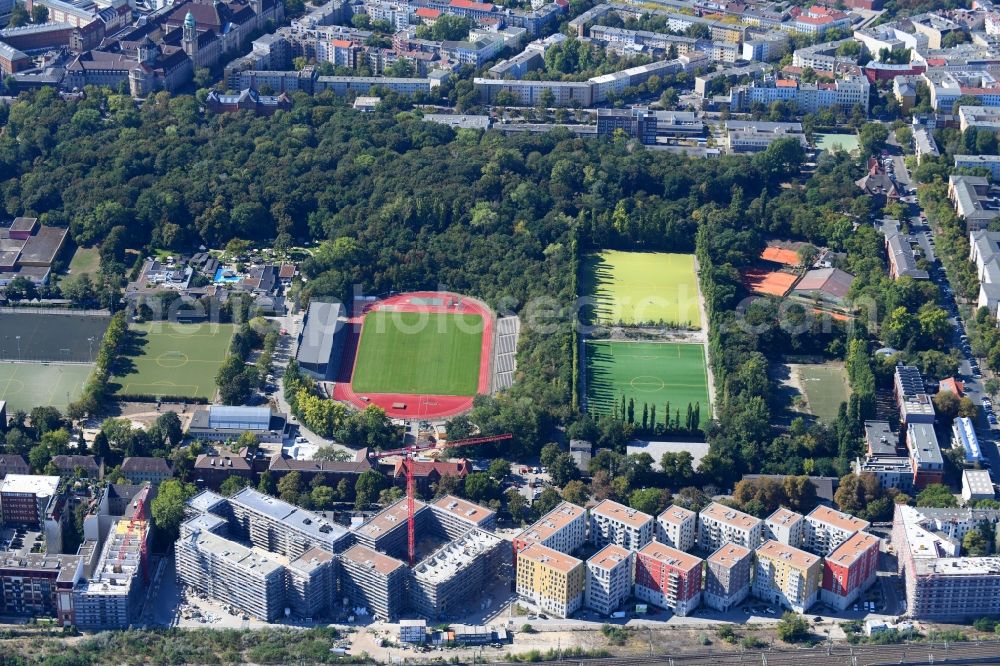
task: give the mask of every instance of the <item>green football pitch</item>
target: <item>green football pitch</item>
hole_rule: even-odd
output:
[[[378,310],[365,316],[351,385],[355,392],[471,396],[476,394],[479,380],[483,330],[483,321],[480,315],[440,314]]]
[[[588,409],[596,414],[610,413],[621,401],[623,397],[633,400],[640,411],[643,403],[656,406],[657,421],[662,423],[667,402],[673,414],[679,408],[683,419],[688,403],[699,404],[701,424],[705,425],[711,418],[707,376],[703,346],[699,344],[590,341],[586,342]]]
[[[118,373],[113,382],[119,385],[117,393],[123,395],[144,395],[198,397],[212,400],[216,391],[215,377],[227,354],[234,331],[233,324],[183,324],[171,322],[150,322],[131,326],[136,352],[124,360],[125,371]]]
[[[840,404],[849,400],[850,392],[845,369],[842,365],[834,364],[826,365],[800,365],[794,366],[793,371],[797,373],[799,380],[805,392],[809,411],[824,421],[830,423],[836,421]]]
[[[583,261],[580,288],[581,295],[593,297],[594,301],[590,318],[592,323],[633,325],[662,323],[698,328],[702,325],[694,255],[651,252],[604,251],[587,256]]]
[[[91,364],[27,363],[2,362],[0,366],[0,400],[7,402],[7,412],[9,416],[16,410],[28,411],[37,406],[53,406],[64,412],[68,404],[79,397],[93,369]]]

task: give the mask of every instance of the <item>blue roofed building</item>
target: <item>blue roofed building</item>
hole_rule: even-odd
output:
[[[982,452],[976,433],[974,429],[972,420],[966,417],[958,417],[953,421],[952,430],[952,446],[955,448],[961,448],[964,452],[964,460],[967,465],[981,464],[984,459]]]
[[[256,407],[212,405],[195,410],[187,435],[195,439],[215,441],[228,441],[237,439],[243,432],[251,432],[257,435],[261,442],[279,443],[289,436],[289,428],[287,415],[271,411],[270,407]]]

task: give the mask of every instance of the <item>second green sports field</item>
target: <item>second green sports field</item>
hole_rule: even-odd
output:
[[[683,420],[688,404],[700,406],[700,422],[703,427],[711,417],[704,349],[701,344],[588,341],[586,345],[588,409],[595,414],[610,414],[624,397],[626,401],[632,399],[640,412],[644,403],[656,407],[657,421],[662,424],[667,402],[673,415],[679,409]]]
[[[480,315],[442,314],[380,310],[368,314],[364,321],[351,384],[354,392],[471,396],[476,394],[479,381],[483,331],[483,321]]]
[[[171,396],[212,399],[216,391],[216,375],[227,354],[234,329],[233,324],[183,324],[168,322],[153,322],[131,326],[135,352],[123,361],[124,369],[112,381],[118,385],[117,393],[124,395],[144,395]]]
[[[631,325],[642,324],[664,324],[683,327],[698,328],[702,325],[694,255],[651,252],[604,251],[587,256],[583,262],[580,290],[582,296],[590,296],[595,300],[590,318],[594,323]]]

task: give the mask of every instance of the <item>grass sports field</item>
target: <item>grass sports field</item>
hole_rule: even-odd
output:
[[[476,394],[479,378],[483,330],[483,321],[479,315],[435,314],[378,310],[365,316],[351,384],[355,392],[472,396]]]
[[[100,257],[99,252],[97,248],[78,248],[75,252],[70,262],[69,269],[71,276],[76,277],[82,274],[94,275],[99,271]]]
[[[815,142],[818,150],[832,150],[836,148],[849,152],[854,152],[859,150],[859,143],[858,136],[854,134],[821,134],[815,135]]]
[[[671,413],[680,408],[682,420],[688,403],[700,403],[701,424],[706,424],[711,417],[706,366],[703,346],[699,344],[588,341],[586,345],[587,353],[587,389],[589,409],[596,414],[610,412],[623,396],[634,401],[639,412],[644,402],[657,407],[657,421],[662,423],[666,402],[670,403]]]
[[[213,398],[216,391],[215,377],[225,358],[234,330],[232,324],[181,324],[169,322],[153,322],[131,326],[131,330],[136,334],[136,352],[125,359],[126,369],[112,380],[119,385],[117,393],[128,395],[141,394]]]
[[[663,322],[679,326],[701,327],[701,321],[694,255],[685,254],[605,251],[584,258],[580,287],[582,295],[594,297],[595,302],[591,319],[595,323],[628,325]]]
[[[819,365],[809,364],[792,366],[792,372],[796,374],[804,391],[810,413],[827,422],[832,422],[836,419],[840,404],[849,400],[849,389],[845,369],[841,364],[827,364]]]
[[[85,384],[93,369],[91,364],[27,363],[0,363],[0,400],[6,401],[8,416],[18,410],[28,411],[37,406],[53,406],[64,412],[68,404],[79,397]]]

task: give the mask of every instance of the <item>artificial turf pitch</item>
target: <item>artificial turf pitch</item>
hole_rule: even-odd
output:
[[[52,406],[64,412],[69,403],[79,398],[85,384],[94,367],[90,364],[30,363],[0,362],[0,401],[6,401],[8,415],[18,410],[29,411],[36,406]]]
[[[602,251],[584,258],[581,279],[581,293],[593,297],[594,303],[590,318],[593,323],[631,325],[664,323],[677,326],[701,327],[701,319],[694,255],[651,252]]]
[[[703,346],[699,344],[596,341],[588,341],[586,345],[588,409],[595,414],[611,413],[621,402],[622,398],[634,400],[637,412],[641,413],[643,402],[656,407],[657,421],[662,424],[667,402],[674,415],[679,408],[683,420],[688,404],[700,404],[701,425],[705,425],[711,418],[707,376]]]
[[[152,322],[131,326],[139,352],[124,360],[126,370],[112,380],[119,385],[117,393],[123,395],[146,395],[171,396],[212,399],[216,391],[216,375],[227,354],[234,331],[233,324],[182,324],[170,322]]]
[[[481,315],[474,315],[378,310],[368,314],[364,320],[351,384],[355,393],[380,393],[471,396],[476,394],[479,380],[483,330],[483,321]]]

